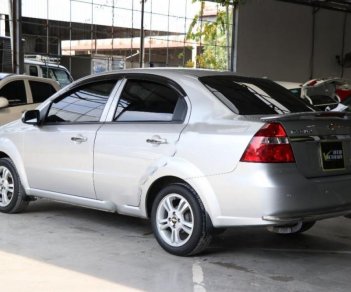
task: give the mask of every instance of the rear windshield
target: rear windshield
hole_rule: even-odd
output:
[[[281,114],[295,112],[304,112],[313,111],[313,109],[307,105],[300,99],[295,96],[285,88],[269,80],[265,79],[231,76],[207,76],[198,78],[211,92],[234,112],[241,115],[254,115],[277,114]]]
[[[57,68],[46,67],[42,66],[43,77],[48,78],[50,78],[56,81],[60,84],[61,87],[64,87],[72,82],[71,78],[70,77],[67,72],[66,73],[63,69]]]

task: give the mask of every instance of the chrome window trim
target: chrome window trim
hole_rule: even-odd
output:
[[[84,122],[80,121],[76,122],[61,122],[51,123],[45,122],[45,118],[46,119],[49,112],[52,104],[54,100],[61,98],[64,95],[71,91],[79,90],[80,86],[75,87],[63,92],[61,95],[57,96],[53,99],[51,101],[49,106],[46,111],[45,116],[40,126],[67,125],[88,124],[95,124],[104,123],[108,114],[109,111],[114,98],[120,86],[122,79],[117,79],[115,85],[108,98],[103,111],[99,120],[100,121],[90,121]],[[81,85],[83,86],[81,87],[86,86],[90,84],[90,83],[85,83]],[[101,80],[101,82],[106,81],[112,81],[113,79],[113,78],[109,80]]]
[[[119,87],[116,91],[116,95],[112,103],[106,119],[104,123],[113,124],[136,124],[134,123],[141,124],[145,123],[150,124],[183,124],[187,118],[189,114],[189,101],[187,96],[182,88],[179,84],[175,84],[178,86],[174,86],[174,84],[163,84],[168,86],[179,94],[179,99],[183,100],[185,108],[185,112],[184,116],[181,120],[159,121],[155,120],[155,121],[150,120],[130,121],[117,121],[119,120],[113,121],[114,117],[120,98],[121,94],[125,87],[125,86],[129,79],[153,82],[162,84],[160,81],[160,78],[152,78],[153,76],[145,78],[141,78],[140,76],[133,74],[127,75],[122,79]],[[175,81],[168,80],[173,83]]]

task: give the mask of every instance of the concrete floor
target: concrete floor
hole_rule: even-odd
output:
[[[43,200],[31,204],[24,213],[12,215],[0,214],[0,291],[160,291],[343,291],[351,291],[351,220],[343,217],[321,221],[302,236],[286,237],[272,234],[260,228],[242,228],[229,230],[215,239],[206,253],[200,256],[189,258],[182,258],[169,255],[158,246],[152,234],[149,222],[144,220],[75,207]]]

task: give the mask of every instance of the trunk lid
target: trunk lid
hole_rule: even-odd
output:
[[[338,175],[351,174],[351,114],[340,112],[311,112],[307,113],[295,113],[277,116],[260,118],[264,122],[278,122],[282,124],[286,132],[293,150],[296,165],[300,172],[307,178],[320,177]]]

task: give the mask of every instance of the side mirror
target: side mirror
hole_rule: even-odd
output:
[[[25,111],[22,116],[22,122],[26,124],[35,125],[39,125],[40,121],[40,111],[38,110],[27,110],[29,111]]]
[[[9,104],[9,103],[8,99],[4,97],[0,97],[0,109],[3,108],[7,107]]]

